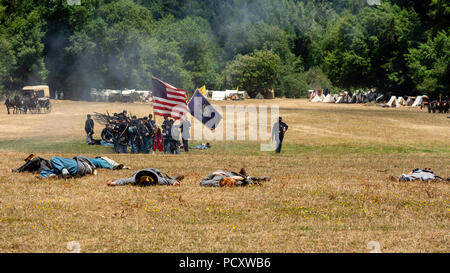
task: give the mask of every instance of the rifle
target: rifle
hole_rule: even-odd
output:
[[[99,113],[95,112],[93,116],[94,116],[93,119],[101,124],[111,123],[110,122],[109,117],[104,114]]]
[[[111,123],[111,117],[108,110],[107,111],[107,115],[109,123]]]

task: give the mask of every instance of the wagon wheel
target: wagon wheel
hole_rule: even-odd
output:
[[[36,114],[39,113],[39,106],[37,105],[33,107],[31,107],[28,109],[32,114]]]
[[[44,109],[44,113],[50,113],[52,109],[51,103],[49,101],[47,104],[43,109]]]
[[[21,114],[27,114],[28,112],[29,110],[31,113],[30,108],[27,107],[29,106],[24,105],[23,106],[19,108],[20,115]]]

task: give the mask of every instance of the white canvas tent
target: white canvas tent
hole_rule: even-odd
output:
[[[249,98],[248,93],[245,91],[231,90],[227,90],[225,91],[211,91],[212,94],[211,97],[212,100],[225,100],[229,98],[234,95],[238,95],[243,98],[245,99]]]
[[[394,96],[392,96],[389,101],[386,105],[390,107],[398,107],[398,105],[399,105],[396,97]]]
[[[260,93],[258,93],[255,97],[255,99],[264,99],[264,96]]]
[[[407,97],[406,104],[407,106],[411,106],[414,102],[416,98],[417,97]]]
[[[120,92],[122,93],[120,94],[127,96],[129,96],[133,94],[134,92],[135,94],[135,90],[124,90]]]
[[[151,91],[141,90],[137,90],[136,93],[137,93],[141,96],[147,97],[151,96]]]
[[[212,95],[211,99],[214,100],[225,100],[226,98],[226,93],[227,95],[226,91],[212,91]]]
[[[421,105],[423,101],[423,97],[425,96],[418,96],[412,105],[412,107],[417,107]]]
[[[248,100],[249,96],[246,91],[231,90],[227,90],[225,91],[226,93],[226,98],[229,98],[234,95],[238,95],[243,98]]]
[[[332,96],[330,95],[332,94],[328,94],[324,99],[323,102],[326,103],[333,103],[335,102],[335,98]]]
[[[308,97],[311,101],[312,99],[313,93],[315,96],[315,94],[314,90],[308,90]]]
[[[402,106],[405,106],[406,104],[406,102],[404,98],[400,96],[400,97],[397,98],[397,103]]]
[[[326,97],[322,95],[320,96],[316,96],[310,101],[313,102],[323,102],[325,98]]]

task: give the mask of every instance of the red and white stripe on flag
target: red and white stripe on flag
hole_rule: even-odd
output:
[[[188,112],[186,98],[187,100],[186,91],[182,89],[178,89],[158,79],[154,78],[152,80],[156,80],[165,85],[164,90],[157,90],[160,92],[153,92],[153,106],[155,115],[166,116],[176,119],[182,119],[186,114]]]

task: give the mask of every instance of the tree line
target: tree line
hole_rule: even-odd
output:
[[[21,89],[25,85],[48,83],[52,91],[64,91],[66,98],[85,99],[91,88],[130,89],[148,90],[151,86],[151,74],[190,92],[204,85],[211,90],[235,88],[246,91],[252,96],[274,88],[275,96],[292,98],[305,97],[308,89],[321,88],[352,90],[374,88],[385,94],[402,95],[426,94],[430,96],[449,95],[450,2],[442,0],[413,1],[409,0],[381,0],[379,5],[368,5],[378,1],[356,0],[169,0],[81,0],[81,5],[69,5],[68,0],[0,0],[0,93],[10,93]]]

